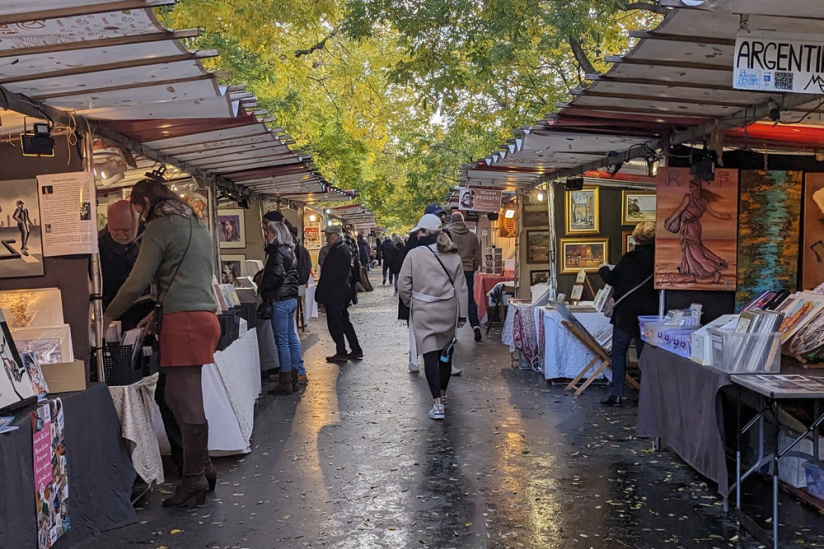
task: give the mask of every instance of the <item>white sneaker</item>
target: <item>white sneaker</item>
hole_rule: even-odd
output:
[[[409,361],[408,365],[408,369],[410,373],[418,373],[420,370],[419,366]]]
[[[462,372],[462,370],[457,368],[453,365],[451,371],[451,375],[454,376],[460,376]]]
[[[434,404],[432,409],[428,412],[429,417],[434,420],[440,420],[445,419],[444,406],[438,404]]]

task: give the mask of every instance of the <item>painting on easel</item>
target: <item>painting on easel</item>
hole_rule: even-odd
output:
[[[655,288],[667,290],[702,290],[731,291],[736,289],[738,188],[738,170],[718,169],[711,179],[697,175],[691,175],[688,168],[670,168],[660,172],[657,187],[656,238],[655,247]]]

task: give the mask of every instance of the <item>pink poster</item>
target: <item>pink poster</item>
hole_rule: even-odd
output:
[[[61,399],[54,399],[38,407],[36,411],[31,413],[33,440],[33,453],[38,545],[38,549],[49,549],[70,527],[68,511],[68,486],[64,431],[64,417]]]

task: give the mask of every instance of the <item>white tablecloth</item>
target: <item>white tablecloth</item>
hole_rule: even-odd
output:
[[[206,416],[210,424],[209,435],[209,450],[211,455],[227,455],[251,452],[250,442],[254,423],[254,405],[261,391],[260,360],[256,330],[251,330],[224,350],[215,353],[215,363],[204,366],[202,383]]]
[[[594,358],[595,354],[588,349],[568,330],[561,323],[563,319],[557,311],[544,307],[544,374],[546,379],[567,378],[575,378],[586,365]],[[594,336],[604,329],[609,327],[609,319],[599,312],[584,312],[574,311],[574,315],[589,332]],[[605,375],[606,379],[611,379],[611,369],[607,368]]]
[[[307,287],[301,287],[302,294],[304,292],[305,299],[303,312],[304,316],[304,324],[308,325],[310,318],[318,318],[319,314],[318,307],[315,297],[317,287],[315,284],[311,284]]]
[[[154,423],[154,410],[156,406],[154,398],[158,377],[156,373],[134,384],[126,386],[110,386],[109,390],[121,425],[122,435],[129,443],[133,465],[139,476],[149,485],[153,482],[160,484],[164,482],[163,466]]]

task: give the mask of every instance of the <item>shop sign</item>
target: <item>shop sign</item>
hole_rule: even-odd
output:
[[[502,202],[501,191],[478,188],[460,188],[459,207],[460,210],[469,211],[496,212],[500,210]]]
[[[771,32],[756,32],[740,31],[735,45],[733,85],[735,89],[772,92],[816,94],[824,94],[824,44],[816,36],[786,34]]]

